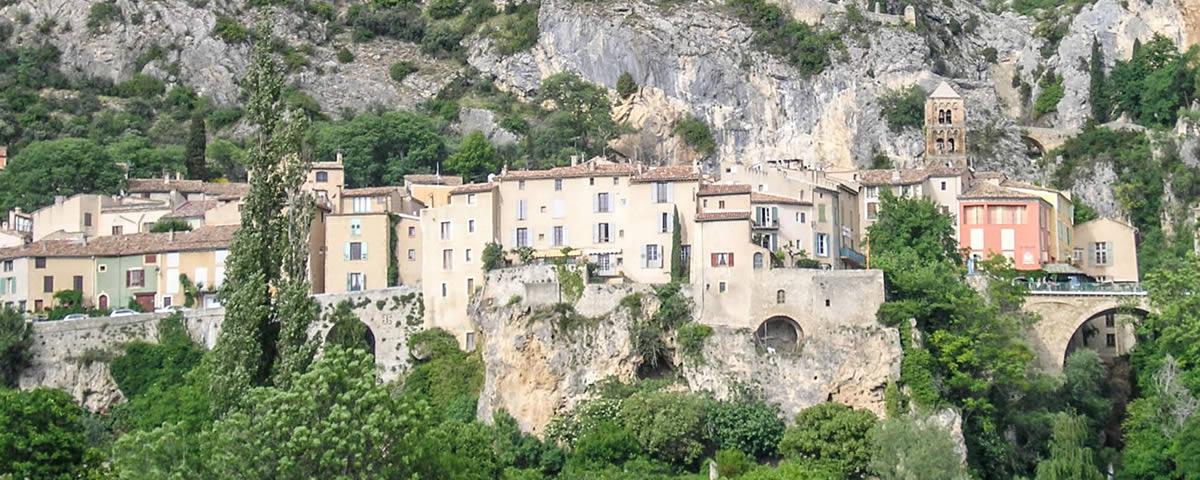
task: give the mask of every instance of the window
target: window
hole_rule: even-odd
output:
[[[665,203],[670,202],[669,188],[669,184],[665,182],[656,182],[654,185],[654,194],[653,198],[655,203]]]
[[[756,252],[753,256],[752,260],[754,269],[762,269],[764,266],[764,255],[760,252]]]
[[[452,268],[453,260],[453,249],[444,249],[443,252],[443,269],[448,270]]]
[[[823,223],[827,222],[826,217],[826,205],[820,204],[818,207],[818,223]]]
[[[469,352],[473,351],[476,347],[476,334],[473,332],[467,332],[465,335],[465,350]]]
[[[596,178],[592,177],[590,178],[589,179],[589,185],[594,186],[595,184],[595,179]]]
[[[451,236],[451,222],[440,222],[440,238],[443,240],[449,240]]]
[[[83,276],[73,276],[73,290],[79,292],[83,292]]]
[[[90,213],[84,213],[83,220],[84,226],[87,227],[91,227],[92,225],[92,214]]]
[[[410,226],[407,228],[408,236],[408,237],[413,238],[416,236],[416,230],[415,226]]]
[[[619,177],[612,177],[612,184],[614,185],[618,185],[619,183]]]
[[[525,190],[525,181],[523,180],[519,180],[518,183],[518,189],[521,190]]]
[[[43,293],[54,293],[54,280],[53,276],[43,276]]]
[[[3,261],[3,271],[5,272],[9,272],[13,271],[14,265],[12,260],[7,260]]]
[[[466,292],[468,296],[473,292],[474,288],[474,279],[472,278],[467,278]]]
[[[867,204],[867,219],[871,220],[875,220],[878,215],[878,203],[871,202]]]
[[[170,296],[164,296],[162,300],[163,306],[164,308],[171,307],[173,304],[173,298]]]
[[[1115,326],[1115,315],[1110,313],[1105,316],[1105,326],[1108,328],[1114,328]]]
[[[940,184],[940,190],[942,191],[946,191],[947,189],[947,182],[945,181],[941,181]]]
[[[554,182],[554,190],[557,191],[562,191],[563,185],[563,180],[561,179],[555,179]]]
[[[472,251],[470,248],[466,248],[468,249],[465,249],[464,261],[467,262],[471,262],[472,260]]]
[[[711,253],[711,265],[715,267],[718,266],[734,266],[734,254],[731,252],[725,252],[721,253]]]
[[[44,306],[43,300],[39,299],[34,301],[34,310],[39,312],[43,310],[43,306]]]
[[[1093,265],[1107,265],[1109,256],[1108,246],[1107,242],[1095,242],[1093,245]]]
[[[144,256],[143,263],[148,264],[155,264],[157,261],[157,255],[155,254],[148,254]]]
[[[806,212],[797,212],[796,215],[796,221],[801,224],[806,223]]]
[[[366,213],[370,211],[370,197],[354,197],[352,200],[352,213]]]
[[[523,220],[527,219],[527,203],[525,199],[519,199],[517,205],[517,220]]]
[[[315,174],[315,181],[318,183],[324,183],[328,182],[328,172],[324,171],[317,171]]]
[[[904,197],[910,197],[912,193],[912,187],[908,185],[905,185],[901,187],[901,196]]]
[[[517,247],[526,247],[530,246],[529,237],[527,228],[516,228],[516,237],[515,242]]]
[[[722,293],[727,291],[727,286],[726,282],[719,282],[719,292]]]
[[[562,246],[565,244],[565,240],[564,227],[560,226],[553,226],[552,243],[553,246]]]
[[[815,237],[815,247],[816,255],[820,257],[829,257],[829,235],[825,233],[817,233]]]
[[[718,209],[724,209],[726,204],[724,200],[720,200],[719,202],[718,200]]]
[[[680,255],[683,265],[687,265],[690,261],[691,249],[691,245],[680,245]]]
[[[1084,256],[1083,255],[1083,249],[1079,248],[1075,248],[1073,252],[1073,257],[1075,265],[1082,265]]]
[[[350,232],[352,236],[360,236],[362,228],[361,221],[357,219],[352,219],[350,222]]]
[[[347,290],[352,292],[365,290],[365,274],[356,272],[347,274]]]
[[[595,207],[594,211],[598,213],[606,213],[610,212],[611,208],[610,201],[610,196],[608,192],[600,192],[596,194],[595,201]]]
[[[969,225],[980,225],[984,224],[984,206],[966,206],[964,210],[965,223]]]
[[[349,260],[355,261],[359,260],[363,260],[365,258],[363,254],[364,252],[363,247],[364,245],[360,242],[349,242]]]
[[[415,249],[408,249],[407,254],[407,259],[411,261],[416,260],[416,254]]]
[[[475,231],[475,220],[473,219],[469,219],[468,222],[468,232],[470,233],[474,233]]]
[[[443,298],[447,296],[448,292],[447,284],[442,282],[441,287],[441,295]]]
[[[1116,336],[1117,335],[1109,333],[1111,334],[1106,334],[1106,346],[1109,347],[1115,347],[1117,346],[1116,341]]]
[[[126,271],[126,286],[132,288],[145,286],[145,277],[144,270],[140,269],[131,269]]]
[[[102,273],[107,272],[107,265],[103,264],[99,264],[101,265],[98,265],[98,271]]]
[[[867,187],[865,192],[866,198],[872,199],[878,197],[878,187],[872,186]]]
[[[776,293],[776,303],[779,304],[784,304],[786,300],[786,295],[785,290],[781,289],[779,289]]]
[[[467,203],[470,204],[475,204],[476,199],[476,195],[472,193],[467,195]]]
[[[46,268],[46,257],[35,257],[34,264],[35,264],[35,268],[40,269]]]
[[[594,243],[607,243],[611,241],[611,229],[609,223],[600,223],[596,225],[594,239]]]
[[[661,268],[663,263],[660,251],[660,247],[657,245],[644,245],[644,268]]]
[[[122,235],[123,233],[123,226],[118,225],[116,226],[112,226],[111,230],[111,234],[115,236],[118,235]]]
[[[663,211],[660,215],[660,233],[666,233],[671,231],[671,219],[669,214]]]

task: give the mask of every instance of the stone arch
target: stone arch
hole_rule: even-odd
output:
[[[1101,308],[1077,318],[1069,336],[1059,352],[1060,366],[1065,366],[1067,357],[1077,349],[1084,348],[1095,350],[1105,359],[1110,359],[1128,352],[1132,348],[1134,340],[1133,326],[1118,318],[1123,315],[1144,318],[1150,313],[1138,306],[1118,305]]]
[[[1022,134],[1020,137],[1026,148],[1026,155],[1032,157],[1040,157],[1044,156],[1047,150],[1043,143],[1038,139],[1033,136],[1026,134]]]
[[[339,344],[345,346],[365,346],[369,353],[376,355],[376,336],[370,325],[360,319],[356,318],[333,324],[324,335],[323,342],[326,346],[333,344]]]
[[[803,341],[803,330],[795,320],[785,315],[776,315],[769,318],[760,325],[755,333],[755,339],[758,344],[772,351],[777,352],[791,353],[798,352]]]

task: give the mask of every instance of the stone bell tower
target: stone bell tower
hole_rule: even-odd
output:
[[[942,82],[927,99],[925,106],[925,135],[926,147],[925,154],[927,167],[967,167],[967,159],[965,103],[962,97],[946,82]]]

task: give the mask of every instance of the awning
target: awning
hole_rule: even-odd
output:
[[[1085,275],[1087,274],[1073,265],[1062,263],[1051,263],[1043,265],[1042,270],[1049,274],[1078,275]]]
[[[587,255],[615,254],[621,254],[623,249],[617,248],[613,248],[605,249],[601,248],[599,249],[586,249],[585,251]]]

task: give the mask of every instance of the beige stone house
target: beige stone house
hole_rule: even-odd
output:
[[[1104,282],[1135,282],[1139,280],[1139,269],[1137,260],[1136,229],[1127,223],[1109,218],[1101,218],[1074,226],[1073,263],[1090,276]]]

